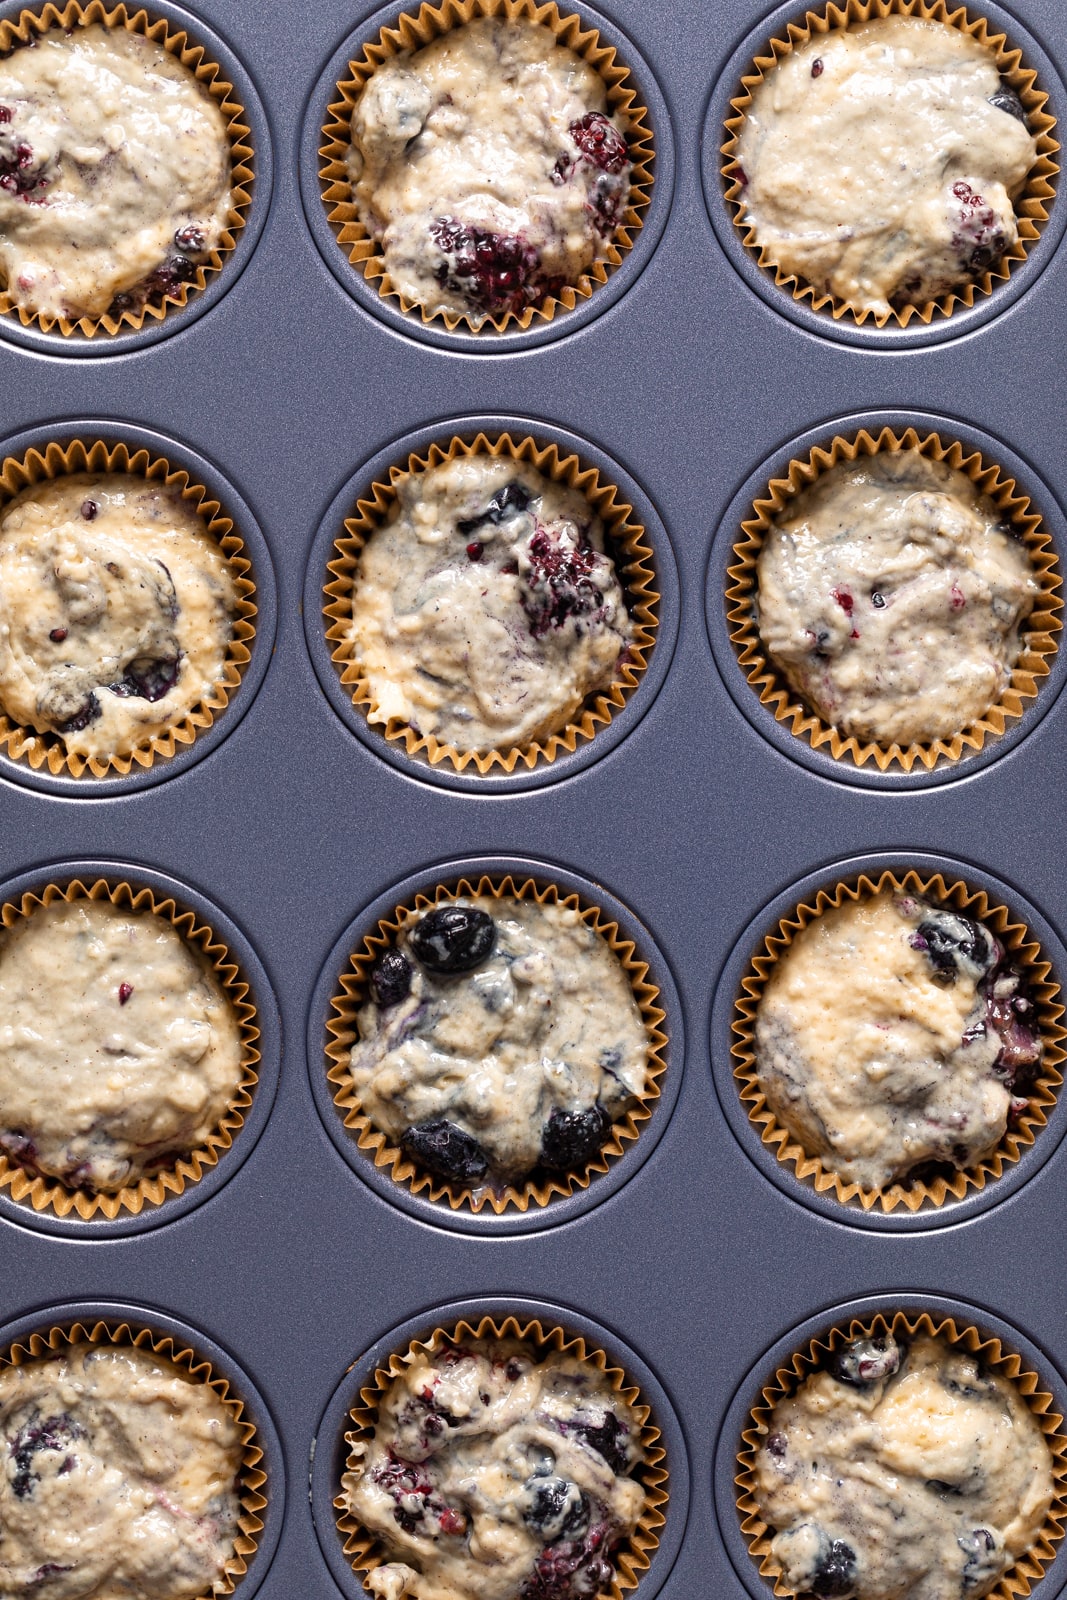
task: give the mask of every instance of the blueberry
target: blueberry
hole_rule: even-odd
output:
[[[838,1381],[861,1388],[890,1376],[898,1370],[901,1362],[901,1349],[891,1334],[878,1337],[856,1339],[845,1345],[835,1354],[830,1364],[830,1371]]]
[[[1026,113],[1018,93],[1003,79],[1001,85],[996,93],[989,97],[990,104],[1018,120],[1025,125],[1027,121]]]
[[[482,1180],[488,1169],[488,1161],[480,1145],[469,1133],[444,1118],[410,1127],[400,1138],[401,1148],[418,1163],[445,1179],[465,1184]]]
[[[986,1528],[978,1528],[967,1534],[958,1536],[957,1542],[965,1557],[962,1581],[964,1594],[973,1589],[986,1586],[999,1575],[1001,1565],[998,1555],[996,1537]]]
[[[614,125],[603,113],[590,112],[570,124],[569,130],[571,137],[588,161],[603,171],[613,174],[620,174],[628,162],[628,151],[626,141]]]
[[[410,941],[412,952],[421,965],[431,972],[449,974],[468,972],[483,964],[490,956],[495,946],[497,933],[495,922],[489,914],[476,908],[445,904],[423,916],[412,932]]]
[[[925,953],[938,980],[946,985],[954,984],[961,968],[970,966],[973,975],[981,976],[994,966],[998,955],[996,943],[991,934],[980,924],[948,910],[936,912],[921,922],[911,941],[914,947]]]
[[[90,498],[86,498],[81,504],[80,511],[81,515],[85,520],[90,521],[94,520],[98,513],[98,503]]]
[[[377,1003],[384,1008],[395,1006],[407,997],[410,992],[413,968],[402,952],[396,949],[388,949],[375,963],[370,972],[370,983]]]
[[[64,1458],[56,1470],[56,1477],[72,1470],[76,1460],[68,1453],[75,1441],[82,1437],[82,1431],[69,1415],[63,1413],[42,1419],[36,1410],[11,1440],[10,1450],[15,1466],[15,1473],[12,1479],[12,1491],[20,1500],[33,1494],[34,1486],[40,1479],[40,1473],[35,1470],[37,1454],[46,1451],[61,1454]]]
[[[611,1410],[605,1408],[599,1421],[588,1421],[580,1419],[566,1425],[566,1431],[573,1433],[592,1449],[598,1453],[617,1476],[627,1475],[629,1469],[628,1430]]]
[[[857,1579],[857,1561],[855,1551],[846,1541],[836,1539],[831,1541],[815,1566],[812,1584],[813,1593],[821,1597],[845,1597],[853,1594]]]
[[[74,714],[61,722],[57,723],[57,731],[63,734],[81,732],[102,715],[101,707],[95,693],[90,692],[83,704]]]
[[[788,1450],[788,1442],[785,1434],[779,1431],[769,1435],[766,1441],[766,1450],[771,1457],[776,1460],[783,1460]]]
[[[179,674],[179,660],[175,658],[154,659],[147,657],[141,657],[132,662],[121,679],[108,686],[112,693],[122,698],[137,697],[156,702],[165,696],[176,684]]]
[[[555,1107],[543,1128],[540,1157],[541,1163],[547,1167],[560,1170],[573,1170],[585,1165],[597,1155],[611,1122],[610,1116],[601,1105],[597,1104],[585,1111],[567,1112]]]
[[[458,532],[465,537],[473,533],[486,524],[497,526],[509,518],[525,511],[530,504],[530,495],[521,482],[513,480],[502,487],[489,500],[485,510],[471,518],[462,520],[457,523]]]

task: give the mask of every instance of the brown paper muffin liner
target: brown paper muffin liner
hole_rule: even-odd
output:
[[[640,1442],[646,1459],[639,1478],[646,1492],[645,1506],[634,1534],[611,1557],[616,1577],[606,1595],[615,1600],[636,1587],[658,1545],[669,1494],[669,1470],[660,1432],[647,1405],[623,1369],[612,1364],[606,1353],[558,1326],[545,1326],[539,1320],[521,1321],[513,1315],[498,1319],[485,1315],[476,1322],[464,1319],[448,1329],[437,1327],[426,1339],[413,1341],[404,1352],[391,1354],[387,1365],[376,1370],[372,1382],[359,1390],[358,1400],[348,1415],[352,1426],[344,1437],[351,1450],[341,1481],[343,1492],[334,1499],[338,1530],[344,1540],[344,1552],[366,1585],[367,1575],[391,1558],[382,1542],[364,1528],[347,1507],[346,1495],[353,1487],[354,1448],[373,1437],[380,1404],[392,1384],[419,1356],[472,1340],[521,1340],[538,1355],[561,1354],[591,1365],[609,1380],[611,1388],[631,1407],[640,1426]]]
[[[497,879],[485,875],[438,887],[432,896],[421,894],[383,919],[352,955],[332,1001],[327,1026],[328,1081],[334,1086],[334,1100],[358,1147],[415,1195],[426,1195],[433,1203],[444,1199],[454,1211],[465,1207],[475,1214],[489,1207],[499,1216],[511,1207],[521,1212],[587,1188],[595,1175],[604,1173],[638,1136],[661,1094],[660,1081],[667,1067],[667,1035],[663,1027],[666,1013],[658,1003],[660,994],[633,942],[595,906],[584,904],[577,894],[565,894],[552,884],[538,884],[531,878],[518,882],[510,874]],[[475,1190],[449,1182],[417,1167],[410,1157],[373,1125],[363,1109],[350,1074],[350,1051],[358,1038],[357,1013],[367,996],[370,969],[384,950],[395,945],[399,933],[413,918],[461,896],[526,899],[581,911],[581,920],[601,936],[626,972],[648,1036],[648,1060],[645,1089],[635,1105],[615,1119],[596,1159],[579,1171],[550,1175],[496,1192],[488,1185]]]
[[[759,1448],[771,1429],[775,1405],[788,1398],[844,1344],[855,1339],[890,1334],[898,1338],[939,1337],[985,1363],[996,1374],[1010,1381],[1031,1411],[1051,1452],[1055,1494],[1045,1526],[1035,1546],[1009,1568],[988,1594],[988,1600],[1011,1600],[1028,1595],[1056,1554],[1055,1546],[1063,1537],[1067,1506],[1067,1436],[1063,1431],[1063,1418],[1053,1410],[1053,1395],[1041,1389],[1038,1375],[1024,1367],[1022,1359],[993,1336],[984,1336],[973,1326],[960,1326],[948,1315],[889,1310],[865,1321],[856,1317],[830,1329],[793,1355],[790,1365],[779,1368],[749,1415],[737,1457],[737,1504],[750,1555],[776,1596],[794,1595],[769,1549],[775,1530],[763,1521],[756,1497],[755,1461]]]
[[[654,145],[648,110],[641,103],[630,70],[617,60],[614,48],[601,43],[598,30],[584,27],[580,17],[562,11],[550,0],[439,0],[438,4],[423,3],[416,14],[400,13],[394,26],[383,28],[375,41],[365,44],[361,58],[348,64],[348,76],[338,83],[322,131],[319,177],[329,222],[351,262],[384,298],[395,298],[405,313],[418,312],[425,324],[441,320],[450,331],[527,329],[537,318],[550,323],[560,309],[572,310],[578,301],[589,297],[621,263],[642,226],[654,179]],[[609,113],[618,115],[626,127],[632,171],[628,205],[607,247],[606,260],[597,262],[571,286],[566,286],[538,306],[478,318],[446,310],[433,312],[402,295],[392,282],[383,255],[359,218],[346,162],[351,146],[351,113],[368,80],[384,62],[405,51],[415,51],[454,28],[484,16],[530,21],[550,29],[559,44],[571,50],[590,66],[604,81]]]
[[[786,37],[772,37],[741,80],[741,92],[730,101],[731,114],[724,123],[726,137],[720,148],[725,195],[743,242],[759,263],[796,301],[808,301],[814,311],[828,311],[834,320],[851,319],[859,326],[871,320],[878,328],[892,323],[904,329],[914,320],[926,325],[951,315],[956,306],[971,307],[979,296],[988,296],[1023,261],[1048,220],[1060,167],[1056,159],[1061,147],[1054,135],[1056,120],[1047,110],[1048,96],[1038,87],[1036,73],[1023,65],[1022,52],[982,18],[947,0],[843,0],[817,12],[809,10],[787,26]],[[757,230],[745,221],[745,191],[737,158],[741,130],[757,88],[787,54],[808,44],[815,36],[890,16],[915,17],[956,27],[986,48],[994,58],[1001,77],[1015,90],[1027,114],[1028,127],[1037,144],[1037,157],[1015,206],[1019,238],[1015,245],[976,281],[919,306],[909,304],[883,313],[854,305],[822,291],[776,264],[758,239]]]
[[[148,735],[130,754],[86,757],[66,750],[61,735],[13,722],[0,706],[0,750],[36,771],[44,767],[53,776],[89,777],[128,776],[137,768],[149,769],[156,760],[172,757],[179,746],[191,744],[200,732],[209,728],[237,690],[249,662],[256,629],[256,590],[251,563],[233,521],[205,487],[194,482],[183,468],[172,468],[164,457],[151,455],[147,449],[130,450],[126,445],[79,439],[65,445],[50,442],[43,451],[33,448],[20,458],[7,457],[0,465],[0,518],[13,498],[28,487],[80,472],[129,474],[175,492],[200,518],[226,558],[234,581],[235,599],[232,636],[226,652],[222,677],[198,705],[164,732]]]
[[[194,1600],[210,1600],[232,1593],[257,1548],[264,1524],[262,1514],[266,1506],[267,1475],[261,1465],[263,1454],[254,1423],[244,1415],[245,1403],[232,1389],[228,1379],[214,1370],[211,1363],[192,1349],[177,1344],[171,1335],[155,1334],[149,1328],[124,1322],[111,1323],[99,1320],[47,1327],[20,1340],[0,1352],[0,1365],[20,1366],[82,1343],[133,1347],[148,1351],[174,1364],[183,1376],[211,1387],[232,1416],[242,1436],[242,1465],[239,1477],[241,1511],[233,1553],[226,1563],[222,1575],[209,1590],[197,1595]]]
[[[42,312],[32,312],[16,304],[6,289],[0,290],[0,315],[17,315],[23,327],[36,325],[46,332],[57,330],[65,337],[77,332],[88,338],[129,329],[140,329],[149,317],[160,322],[170,309],[185,305],[194,291],[203,291],[209,277],[222,269],[225,256],[233,250],[251,205],[254,173],[251,132],[233,86],[225,79],[218,64],[210,60],[202,46],[161,18],[152,21],[147,10],[122,3],[113,6],[94,0],[84,5],[75,0],[59,5],[49,2],[38,12],[23,9],[14,20],[0,21],[0,57],[53,29],[67,30],[96,25],[139,33],[169,52],[188,69],[222,112],[231,149],[231,205],[226,228],[218,244],[188,283],[174,285],[160,305],[148,304],[113,315],[110,310],[97,318],[86,316],[74,319]]]
[[[732,1025],[734,1077],[750,1120],[782,1166],[793,1165],[797,1179],[811,1184],[818,1194],[832,1193],[842,1204],[858,1204],[867,1212],[876,1207],[889,1214],[901,1206],[911,1212],[964,1198],[970,1190],[978,1191],[996,1179],[1034,1143],[1062,1086],[1067,1030],[1060,1024],[1065,1008],[1050,964],[1025,924],[1015,919],[1007,908],[959,880],[949,881],[939,873],[928,877],[913,870],[899,876],[886,870],[876,878],[867,874],[823,888],[811,901],[802,902],[765,938],[742,981]],[[827,910],[868,899],[886,890],[917,895],[983,922],[995,935],[1025,976],[1037,1006],[1037,1030],[1045,1048],[1039,1072],[1029,1089],[1027,1110],[1008,1128],[996,1150],[973,1167],[960,1172],[894,1183],[887,1188],[870,1188],[843,1178],[825,1167],[820,1157],[807,1152],[792,1133],[780,1125],[758,1080],[754,1026],[763,991],[778,962],[786,957],[794,938]]]
[[[859,768],[871,763],[882,773],[895,766],[909,774],[917,765],[930,770],[981,750],[987,740],[1001,736],[1010,722],[1022,716],[1027,702],[1037,696],[1041,679],[1049,675],[1062,627],[1062,576],[1055,548],[1027,494],[994,463],[956,441],[943,442],[937,433],[921,435],[912,427],[899,434],[887,426],[874,436],[864,429],[851,438],[835,436],[827,447],[815,447],[805,459],[790,461],[787,476],[772,479],[744,522],[727,571],[726,604],[731,640],[751,686],[776,719],[816,750],[826,748],[835,760],[849,760]],[[981,717],[951,737],[906,745],[882,744],[844,734],[802,702],[767,653],[755,621],[758,590],[757,564],[772,522],[789,507],[790,500],[832,467],[883,452],[895,453],[908,448],[966,474],[981,493],[988,497],[1028,552],[1040,592],[1033,611],[1021,630],[1022,648],[1003,694]]]
[[[73,1213],[84,1222],[100,1217],[110,1221],[124,1214],[137,1215],[146,1207],[157,1206],[199,1180],[230,1149],[251,1105],[258,1078],[260,1028],[250,989],[225,943],[193,913],[146,886],[98,879],[90,883],[75,879],[62,886],[53,883],[0,906],[0,924],[7,930],[39,909],[61,901],[106,901],[130,911],[149,911],[171,923],[187,944],[200,954],[228,998],[237,1020],[242,1043],[241,1076],[220,1122],[204,1144],[183,1157],[157,1169],[115,1193],[99,1193],[87,1188],[69,1188],[52,1177],[23,1168],[16,1160],[0,1150],[0,1191],[40,1212],[49,1209],[62,1219]]]
[[[460,772],[472,766],[483,777],[498,767],[508,775],[522,762],[528,769],[574,751],[580,741],[587,741],[623,707],[640,683],[655,641],[660,596],[656,590],[653,552],[645,530],[615,486],[602,479],[597,469],[583,466],[576,455],[563,456],[555,444],[540,445],[530,437],[516,439],[506,433],[492,438],[481,432],[469,442],[455,436],[444,445],[433,443],[423,456],[412,451],[403,465],[390,468],[388,482],[376,481],[345,523],[327,568],[332,578],[324,587],[326,635],[343,684],[351,690],[353,704],[391,741],[403,743],[409,757],[423,756],[432,765],[447,763]],[[431,735],[421,735],[400,718],[383,716],[375,700],[350,634],[353,596],[358,579],[359,557],[369,537],[388,520],[397,506],[398,486],[405,478],[458,458],[481,455],[510,458],[535,468],[548,479],[583,494],[605,526],[607,553],[614,559],[635,628],[627,660],[610,686],[587,697],[576,718],[559,732],[526,745],[485,752],[461,751]]]

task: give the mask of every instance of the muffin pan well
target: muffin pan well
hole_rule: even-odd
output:
[[[670,1508],[656,1555],[627,1596],[769,1600],[772,1590],[747,1552],[733,1489],[739,1436],[767,1361],[859,1303],[938,1304],[1015,1347],[1065,1408],[1067,1293],[1054,1251],[1067,1191],[1062,1099],[1019,1160],[972,1198],[871,1229],[851,1207],[823,1207],[737,1125],[729,1020],[754,939],[808,888],[875,862],[926,864],[981,887],[1032,926],[1059,982],[1065,982],[1067,700],[1062,646],[1017,719],[962,761],[896,777],[836,763],[776,722],[742,672],[727,628],[726,569],[750,504],[793,457],[853,428],[912,426],[977,448],[1032,497],[1061,561],[1067,546],[1063,352],[1067,321],[1062,194],[1030,257],[979,306],[938,323],[933,341],[870,331],[851,343],[831,317],[793,315],[777,286],[746,281],[718,181],[716,116],[760,42],[803,9],[760,0],[599,0],[585,15],[626,50],[657,128],[657,171],[648,220],[619,269],[585,301],[528,335],[456,336],[365,301],[321,204],[317,142],[324,108],[354,45],[390,18],[370,1],[188,0],[188,29],[225,40],[262,109],[256,191],[244,238],[205,292],[141,337],[67,341],[0,334],[0,436],[4,454],[85,434],[136,441],[206,485],[234,519],[257,572],[257,629],[251,664],[227,708],[201,737],[138,781],[47,778],[0,758],[3,891],[100,871],[164,886],[236,950],[272,1037],[248,1122],[212,1171],[132,1226],[54,1219],[0,1198],[0,1322],[53,1325],[77,1302],[104,1302],[153,1326],[179,1319],[193,1348],[221,1352],[273,1420],[290,1493],[268,1502],[269,1537],[234,1595],[331,1600],[363,1592],[341,1568],[331,1501],[343,1419],[364,1366],[473,1305],[551,1317],[617,1357],[649,1396],[671,1458]],[[545,875],[617,919],[661,990],[668,1044],[662,1094],[623,1153],[572,1198],[558,1196],[518,1227],[411,1195],[350,1140],[326,1080],[326,1019],[337,980],[362,932],[413,892],[489,863]],[[555,761],[508,777],[444,772],[375,733],[340,682],[322,620],[329,550],[362,487],[432,441],[496,427],[557,442],[597,468],[637,510],[654,556],[661,613],[647,670],[611,721]],[[1018,0],[1004,16],[1061,112],[1067,21],[1058,0]],[[1053,1600],[1067,1583],[1059,1555],[1032,1593]],[[706,199],[700,156],[716,159]]]

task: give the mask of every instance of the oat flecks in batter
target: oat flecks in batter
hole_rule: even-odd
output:
[[[142,479],[120,475],[74,474],[25,490],[0,515],[0,703],[11,720],[41,732],[59,733],[68,752],[101,758],[126,754],[187,716],[221,678],[233,630],[236,588],[226,559],[195,510],[176,492]]]
[[[396,946],[371,969],[371,997],[358,1014],[360,1037],[350,1056],[353,1082],[366,1115],[423,1166],[462,1186],[519,1180],[541,1163],[565,1171],[584,1167],[604,1143],[610,1123],[644,1092],[649,1043],[630,983],[616,955],[573,907],[505,897],[458,898],[407,922]]]
[[[769,1433],[756,1458],[756,1497],[761,1514],[776,1532],[770,1546],[791,1591],[849,1600],[979,1600],[1038,1538],[1053,1497],[1050,1451],[1034,1416],[1011,1383],[944,1338],[917,1337],[902,1349],[890,1335],[845,1345],[827,1370],[808,1377],[795,1395],[774,1405]]]
[[[1025,545],[1006,528],[993,505],[965,474],[908,449],[835,465],[789,503],[768,532],[758,563],[758,628],[766,650],[793,688],[824,720],[845,734],[890,745],[950,738],[982,717],[1004,692],[1022,648],[1021,627],[1040,596],[1040,586]]]
[[[201,1146],[220,1120],[240,1081],[242,1048],[237,1019],[213,971],[167,919],[150,912],[130,912],[107,901],[76,900],[38,908],[0,936],[0,1146],[22,1165],[73,1186],[112,1192],[138,1180],[148,1168]]]
[[[1004,1135],[1011,1111],[1025,1109],[1026,1087],[1041,1057],[1034,1003],[1018,970],[1008,963],[997,940],[981,923],[913,896],[887,891],[825,911],[797,935],[774,967],[760,1001],[755,1028],[758,1080],[778,1121],[812,1154],[844,1179],[878,1189],[931,1160],[967,1170],[993,1151]]]
[[[571,1600],[606,1593],[614,1576],[611,1553],[635,1528],[644,1506],[644,1491],[631,1474],[642,1464],[638,1424],[631,1410],[595,1367],[556,1353],[541,1355],[519,1342],[474,1341],[417,1358],[389,1386],[372,1440],[358,1445],[344,1485],[348,1507],[366,1528],[381,1537],[393,1559],[370,1572],[367,1585],[383,1600],[526,1600]]]
[[[922,305],[983,276],[1018,239],[1014,206],[1038,153],[1020,102],[999,75],[994,54],[958,28],[940,22],[895,16],[817,36],[785,56],[755,91],[738,143],[745,217],[771,262],[855,308],[883,314],[907,304]]]
[[[631,181],[624,127],[607,112],[606,85],[596,72],[540,25],[520,19],[481,18],[451,30],[422,49],[389,59],[373,74],[354,109],[349,169],[360,219],[381,248],[394,288],[429,312],[464,312],[472,322],[538,305],[606,258],[608,244],[625,210]]]
[[[0,1561],[0,1593],[43,1600],[121,1600],[133,1594],[145,1600],[187,1600],[210,1591],[233,1552],[239,1513],[237,1479],[243,1454],[238,1426],[217,1394],[206,1384],[189,1378],[170,1362],[138,1347],[84,1344],[0,1371],[0,1425],[6,1469],[0,1474],[0,1519],[4,1532]]]
[[[462,752],[500,750],[529,744],[567,726],[588,695],[609,686],[634,635],[614,564],[604,549],[604,529],[586,497],[507,457],[461,457],[403,479],[398,486],[399,505],[393,520],[373,533],[361,555],[352,601],[353,654],[367,676],[378,721],[396,718]]]

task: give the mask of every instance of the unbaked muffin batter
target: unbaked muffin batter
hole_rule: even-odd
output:
[[[229,141],[221,112],[193,74],[159,44],[126,29],[95,26],[50,30],[0,61],[0,275],[14,303],[29,312],[74,319],[112,314],[173,295],[218,245],[231,209]]]
[[[585,1166],[599,1151],[611,1123],[644,1092],[649,1043],[628,977],[604,938],[582,921],[579,911],[559,904],[485,896],[451,900],[420,916],[411,914],[397,942],[371,969],[370,997],[358,1014],[360,1038],[351,1054],[352,1080],[365,1113],[419,1164],[462,1185],[516,1181],[540,1164],[565,1171]]]
[[[1037,1540],[1053,1497],[1050,1451],[1035,1418],[1012,1384],[945,1339],[920,1336],[902,1347],[891,1335],[854,1341],[837,1352],[828,1369],[808,1377],[795,1395],[774,1405],[769,1433],[756,1459],[756,1496],[762,1516],[777,1531],[770,1545],[791,1591],[859,1600],[979,1600]]]
[[[994,54],[953,25],[896,15],[821,35],[783,57],[755,91],[737,145],[745,218],[770,262],[859,310],[885,314],[907,304],[922,305],[983,276],[1018,239],[1014,205],[1038,153],[1017,94],[1000,78]]]
[[[112,1192],[138,1180],[149,1167],[198,1147],[218,1124],[240,1081],[242,1046],[236,1017],[212,969],[167,920],[150,912],[131,912],[106,901],[75,900],[38,908],[0,935],[0,1146],[19,1163],[72,1186]]]
[[[239,1513],[238,1475],[243,1451],[237,1425],[214,1389],[185,1375],[170,1362],[138,1347],[83,1343],[0,1372],[0,1417],[4,1462],[0,1478],[0,1592],[6,1597],[31,1596],[38,1600],[181,1600],[209,1593],[233,1552]]]
[[[349,169],[360,219],[380,247],[395,289],[430,312],[465,313],[476,326],[488,316],[521,312],[576,281],[601,259],[624,212],[630,188],[630,166],[624,127],[608,113],[604,80],[546,28],[523,19],[481,18],[451,30],[419,51],[398,54],[374,71],[354,109]]]
[[[771,1110],[807,1151],[844,1179],[877,1188],[907,1177],[919,1164],[934,1161],[967,1170],[993,1151],[1004,1135],[1010,1115],[1026,1109],[1026,1085],[1041,1057],[1034,1003],[1018,970],[1009,964],[999,943],[984,925],[915,897],[888,891],[823,912],[798,934],[774,968],[760,1000],[755,1029],[758,1077]]]
[[[768,531],[758,564],[758,628],[765,647],[794,690],[827,722],[844,734],[889,745],[949,738],[971,725],[1002,696],[1022,648],[1020,629],[1039,597],[1040,587],[1026,548],[999,519],[996,509],[965,474],[909,449],[837,464],[794,498]]]
[[[75,474],[39,484],[22,492],[0,515],[0,703],[12,722],[61,736],[66,751],[88,757],[126,754],[187,716],[221,677],[233,630],[236,591],[227,561],[199,515],[174,491],[135,476]]]
[[[630,1409],[595,1367],[556,1353],[540,1354],[518,1342],[474,1342],[416,1358],[388,1388],[371,1441],[357,1444],[344,1487],[349,1511],[384,1542],[392,1559],[369,1573],[367,1587],[386,1600],[540,1600],[572,1600],[606,1593],[615,1575],[610,1554],[635,1528],[644,1506],[644,1491],[631,1475],[642,1462],[638,1423]]]
[[[584,496],[511,459],[473,455],[404,477],[398,486],[399,506],[392,520],[373,534],[362,552],[352,600],[353,656],[361,663],[373,697],[375,720],[398,719],[460,751],[485,751],[523,745],[562,729],[575,715],[586,696],[609,685],[634,634],[614,565],[604,549],[604,529]]]

